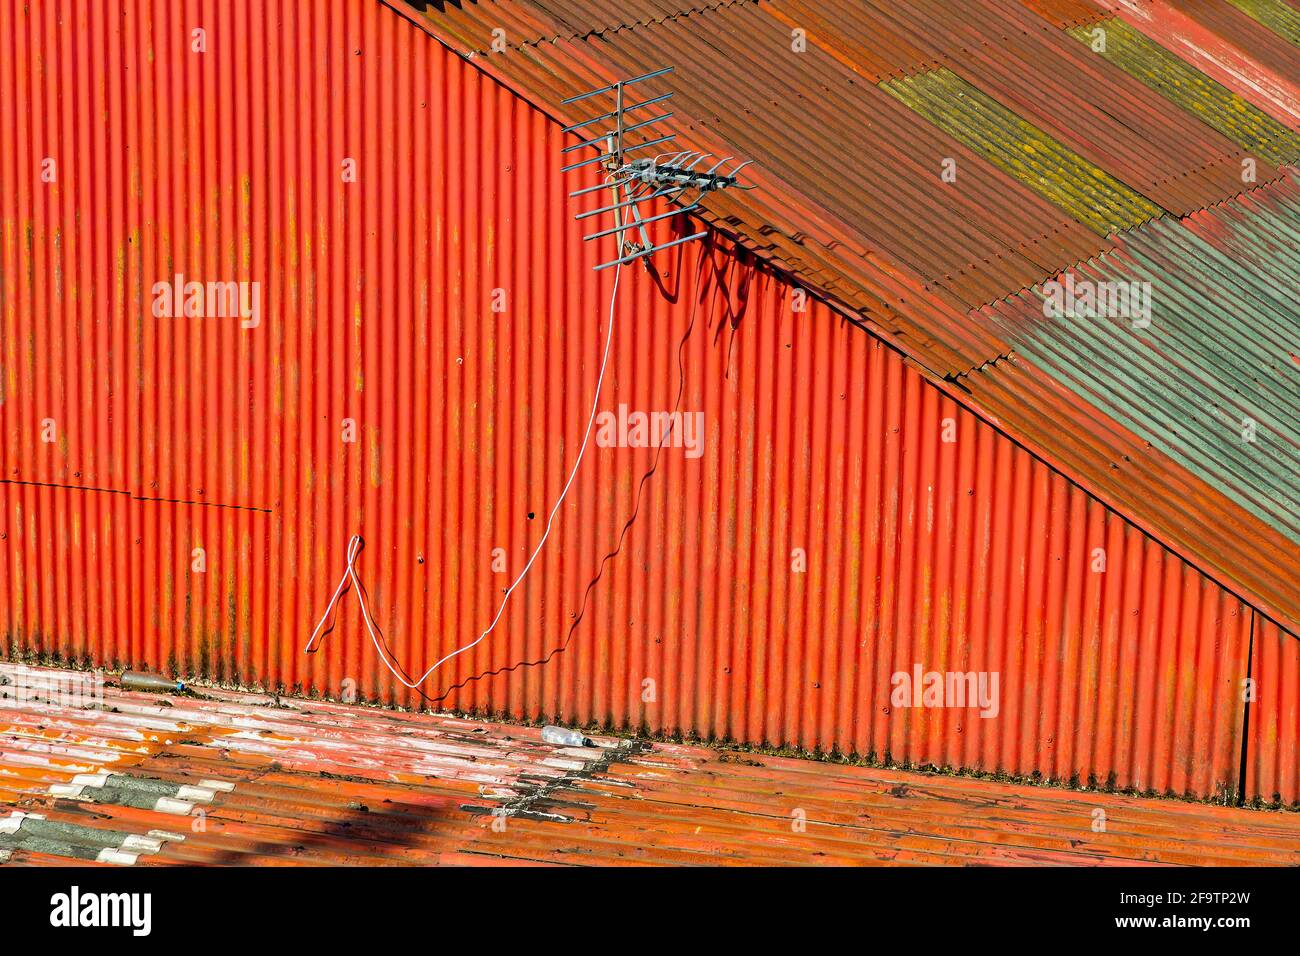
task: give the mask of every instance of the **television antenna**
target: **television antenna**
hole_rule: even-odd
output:
[[[753,189],[757,186],[742,184],[738,175],[752,160],[727,168],[736,158],[728,155],[706,166],[715,154],[693,150],[664,151],[655,155],[631,158],[629,154],[670,143],[676,133],[659,134],[650,127],[674,115],[670,110],[640,120],[640,111],[665,104],[673,95],[672,91],[629,103],[624,88],[670,73],[674,67],[666,67],[562,100],[567,105],[612,93],[614,109],[565,127],[563,131],[589,137],[563,148],[565,154],[594,146],[600,153],[562,167],[563,173],[598,165],[605,173],[604,182],[570,192],[570,199],[610,190],[612,203],[577,213],[577,221],[612,214],[613,226],[584,235],[584,242],[615,235],[618,245],[616,257],[593,267],[597,271],[650,257],[654,253],[707,235],[705,230],[656,245],[650,238],[647,225],[698,209],[705,194],[729,188]],[[685,203],[664,213],[643,217],[638,206],[656,200]],[[604,129],[593,133],[592,127]]]

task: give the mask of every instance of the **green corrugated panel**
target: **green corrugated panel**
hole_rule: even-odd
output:
[[[945,68],[894,80],[879,85],[887,92],[1057,205],[1079,221],[1103,235],[1130,228],[1164,213],[1162,209]]]
[[[1068,33],[1135,78],[1200,119],[1253,154],[1273,165],[1295,161],[1300,155],[1300,136],[1121,20],[1110,19],[1098,23],[1072,28]]]
[[[1300,12],[1282,0],[1229,0],[1234,6],[1294,44],[1300,45]]]
[[[1290,539],[1300,544],[1300,182],[1293,178],[1201,213],[1186,223],[1166,217],[1124,235],[1117,249],[1071,270],[1076,281],[1151,283],[1150,327],[1135,330],[1129,318],[1048,318],[1043,314],[1044,290],[985,310],[1003,326],[1017,351]],[[1255,424],[1253,441],[1244,440],[1246,418]]]

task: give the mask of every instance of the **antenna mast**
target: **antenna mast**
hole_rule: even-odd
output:
[[[705,169],[703,165],[714,154],[691,150],[660,153],[651,157],[629,158],[628,154],[673,141],[676,133],[654,136],[650,127],[674,115],[671,111],[630,123],[627,115],[668,101],[673,95],[672,91],[628,104],[624,88],[667,74],[675,68],[666,67],[562,100],[565,105],[613,93],[614,109],[568,126],[563,131],[590,137],[563,149],[566,154],[589,147],[600,149],[599,154],[562,167],[563,173],[598,164],[605,172],[605,182],[570,192],[570,198],[611,190],[612,203],[576,214],[575,218],[581,220],[612,213],[613,226],[584,236],[584,242],[615,235],[618,245],[616,257],[594,267],[597,271],[648,257],[658,251],[705,236],[706,230],[657,245],[652,243],[646,225],[698,209],[704,194],[727,188],[754,189],[754,185],[742,185],[737,174],[753,161],[747,161],[726,170],[735,157],[724,157]],[[638,206],[657,199],[689,203],[664,213],[643,218]],[[629,143],[628,137],[635,132],[652,137]],[[608,127],[593,135],[589,127]],[[632,230],[640,241],[627,237]]]

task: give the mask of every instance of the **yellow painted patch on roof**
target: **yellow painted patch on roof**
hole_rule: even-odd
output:
[[[1300,155],[1300,136],[1123,21],[1111,19],[1100,23],[1071,29],[1067,32],[1110,62],[1204,122],[1254,155],[1273,165],[1295,161]]]
[[[1300,12],[1283,0],[1228,0],[1237,8],[1281,36],[1295,44],[1300,45]]]
[[[882,88],[948,133],[1057,205],[1074,218],[1103,235],[1130,228],[1164,213],[1158,206],[945,68],[880,84]]]

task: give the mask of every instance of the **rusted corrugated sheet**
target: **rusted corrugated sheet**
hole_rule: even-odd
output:
[[[957,139],[971,147],[1103,236],[1132,227],[1163,214],[1163,210],[1033,125],[1025,121],[951,71],[943,69],[884,83],[881,87]]]
[[[64,155],[58,193],[0,188],[6,263],[5,319],[21,343],[82,317],[107,341],[123,341],[102,401],[127,409],[121,439],[85,454],[86,430],[74,430],[56,470],[14,454],[4,491],[5,633],[25,647],[257,684],[418,705],[380,666],[350,593],[320,654],[301,652],[342,571],[349,534],[366,538],[358,569],[391,653],[413,674],[480,633],[533,548],[577,449],[595,384],[611,276],[589,268],[608,252],[583,243],[560,174],[560,127],[382,5],[356,0],[338,12],[256,0],[200,11],[208,51],[192,52],[194,18],[161,1],[128,5],[120,21],[72,4],[34,19],[13,2],[0,15],[23,65],[41,60],[66,92],[51,110],[62,138],[28,132],[5,177],[37,183],[42,154]],[[1242,707],[1231,690],[1246,673],[1246,605],[950,398],[892,349],[815,301],[799,312],[792,286],[716,235],[623,275],[613,356],[601,408],[700,414],[700,456],[682,449],[591,447],[544,553],[493,635],[431,679],[428,694],[454,708],[776,744],[1205,797],[1232,794],[1239,782]],[[259,281],[264,310],[255,328],[231,319],[154,317],[153,284],[174,277]],[[893,707],[892,677],[921,669],[998,672],[999,714]],[[6,355],[6,423],[35,429],[48,402],[36,378],[9,377],[22,355]],[[74,37],[108,76],[108,111],[74,108],[92,94],[52,53]],[[955,311],[885,261],[863,267],[911,309]],[[0,129],[33,110],[25,72],[0,72]],[[126,479],[100,493],[64,487],[77,454]],[[128,596],[127,627],[105,631],[93,587]],[[90,278],[78,290],[25,278],[29,261]],[[80,350],[38,357],[65,363],[49,379],[83,376]],[[654,48],[623,53],[628,73],[647,67]],[[337,80],[305,91],[295,79],[309,69]],[[75,528],[100,529],[95,559]],[[356,182],[342,181],[344,159],[356,160]],[[761,201],[790,207],[779,188]]]
[[[702,13],[732,6],[757,7],[762,0],[633,0],[612,5],[605,0],[552,0],[544,5],[521,3],[516,0],[478,0],[468,8],[461,4],[439,3],[414,5],[426,7],[449,22],[457,22],[466,33],[480,36],[483,50],[489,48],[493,42],[538,44],[560,40],[577,39],[635,28],[683,21],[689,24]]]
[[[1220,22],[1208,25],[1197,21],[1195,8],[1215,6],[1196,2],[1191,5],[1172,3],[1167,0],[1095,0],[1101,5],[1117,14],[1157,42],[1293,129],[1300,130],[1300,83],[1288,61],[1294,62],[1294,51],[1288,52],[1285,41],[1237,11],[1227,10],[1217,18]],[[1224,17],[1234,23],[1233,36],[1222,31]]]
[[[1300,46],[1300,9],[1288,4],[1288,0],[1227,0],[1235,7],[1294,44]]]
[[[284,698],[277,701],[199,688],[216,700],[126,693],[108,687],[100,711],[33,700],[14,705],[20,687],[0,684],[0,753],[0,864],[22,865],[151,865],[708,864],[1254,865],[1300,863],[1300,820],[1296,816],[830,764],[643,741],[595,738],[591,747],[562,747],[543,742],[536,728],[376,711]],[[41,670],[17,678],[26,689],[73,675]],[[0,680],[15,681],[14,669],[0,667]]]
[[[1250,154],[1273,164],[1288,163],[1300,158],[1300,135],[1184,61],[1118,17],[1073,28],[1068,32],[1101,56],[1123,69],[1242,146]]]
[[[1037,14],[1058,29],[1069,29],[1094,22],[1105,17],[1105,11],[1097,4],[1096,0],[1019,0],[1023,5]]]
[[[639,515],[595,590],[568,649],[547,664],[475,681],[446,700],[458,707],[874,755],[895,761],[971,767],[1162,792],[1216,795],[1234,783],[1241,721],[1230,691],[1245,673],[1241,605],[928,385],[892,351],[813,306],[805,318],[788,311],[788,288],[715,253],[714,265],[726,270],[705,298],[690,274],[680,292],[698,324],[687,340],[685,409],[704,408],[709,446],[698,463],[669,448],[636,507],[637,490],[654,461],[646,451],[594,448],[558,538],[501,631],[430,684],[430,691],[545,656],[568,641],[566,625],[633,512]],[[337,696],[354,684],[364,696],[410,703],[379,668],[351,597],[345,600],[338,630],[310,669],[297,650],[334,585],[320,512],[294,507],[267,516],[245,510],[134,502],[137,542],[122,549],[143,579],[137,621],[106,648],[114,660],[273,686],[306,686]],[[391,647],[413,673],[467,639],[489,618],[502,578],[491,573],[491,548],[506,540],[513,571],[534,539],[493,533],[487,519],[510,494],[482,495],[486,516],[465,507],[459,523],[409,491],[366,501],[359,528],[371,543],[359,565]],[[29,599],[11,598],[10,632],[45,635],[27,646],[67,654],[59,591],[76,595],[99,566],[61,534],[60,521],[79,520],[85,492],[5,486],[70,499],[29,511],[32,533],[14,515],[4,554]],[[1001,687],[999,715],[891,708],[892,677],[920,662],[925,670],[997,671]],[[675,384],[653,365],[639,382],[649,353],[670,358],[692,315],[671,307],[655,317],[645,348],[636,341],[647,328],[629,317],[613,393],[633,407],[671,407]],[[283,573],[265,558],[268,526],[313,542],[314,577]],[[442,488],[428,461],[378,461],[379,487]],[[464,414],[462,399],[434,410],[424,389],[401,392],[388,387],[394,405],[414,404],[416,418]],[[460,450],[433,459],[457,474],[455,493],[491,478]],[[553,444],[505,464],[521,488],[538,462],[559,475]],[[1190,683],[1143,665],[1152,657],[1190,668]],[[514,506],[517,525],[545,507],[529,496]],[[116,558],[105,566],[101,585],[122,594]],[[192,571],[194,543],[207,547],[207,573]],[[806,555],[807,573],[792,573],[797,548]]]
[[[943,55],[945,66],[998,103],[1165,209],[1182,214],[1240,191],[1239,160],[1241,149],[1121,71],[1099,63],[1091,53],[1012,0],[911,0],[907,3],[870,0],[883,20],[910,40]]]
[[[107,190],[83,192],[79,203],[66,184],[100,175],[122,167],[120,135],[110,150],[106,131],[114,125],[101,120],[119,91],[88,83],[63,86],[82,57],[90,58],[91,30],[102,25],[107,12],[84,8],[78,29],[64,29],[62,16],[74,8],[42,5],[16,19],[17,4],[0,8],[0,86],[8,103],[0,112],[0,177],[6,196],[0,221],[0,346],[4,373],[0,381],[0,472],[6,478],[99,489],[124,489],[127,479],[119,450],[126,437],[123,424],[129,417],[128,363],[129,329],[107,321],[107,303],[122,299],[120,244],[127,242],[118,204]],[[39,324],[31,322],[33,314],[48,317]]]
[[[963,370],[998,353],[997,342],[945,310],[920,285],[948,289],[961,306],[982,302],[1100,247],[1096,236],[972,150],[950,138],[873,86],[877,73],[861,71],[853,51],[891,34],[882,14],[870,5],[846,5],[822,32],[817,4],[781,3],[730,6],[659,27],[598,35],[582,41],[510,47],[503,53],[492,53],[489,10],[424,11],[462,51],[487,51],[473,60],[542,99],[547,110],[567,95],[670,63],[674,68],[673,126],[696,145],[755,159],[754,175],[766,188],[737,199],[720,195],[705,204],[714,215],[814,281],[823,270],[837,277],[842,293],[874,318],[905,335],[917,334],[912,309],[930,313],[924,337],[936,368]],[[944,158],[957,160],[961,188],[944,188],[939,181]],[[917,68],[905,46],[887,63],[907,73]],[[791,50],[793,29],[805,30],[806,51]],[[1051,28],[1023,12],[1041,33]],[[916,229],[897,229],[900,220],[915,223]]]
[[[1045,291],[1041,286],[985,310],[1016,345],[1018,353],[1096,404],[1296,544],[1300,544],[1300,445],[1297,343],[1300,339],[1300,183],[1293,175],[1181,221],[1158,220],[1125,235],[1112,251],[1070,270],[1065,278],[1081,288],[1114,283],[1127,289],[1145,284],[1146,306],[1120,317],[1046,317]]]
[[[1194,556],[1195,565],[1213,569],[1214,577],[1238,593],[1250,595],[1250,604],[1279,615],[1296,614],[1299,576],[1293,541],[1271,524],[1242,509],[1234,500],[1187,470],[1168,453],[1117,422],[1091,402],[1073,394],[1030,360],[1014,355],[1008,359],[982,367],[962,379],[976,406],[999,427],[1013,427],[1031,448],[1052,448],[1048,463],[1067,469],[1080,462],[1087,488],[1124,514],[1141,514],[1159,533],[1159,539],[1177,554]]]
[[[1267,18],[1253,15],[1249,8],[1253,4],[1239,0],[1232,2],[1205,3],[1199,0],[1169,0],[1172,6],[1241,50],[1245,51],[1255,60],[1292,83],[1300,82],[1300,64],[1296,57],[1296,44],[1286,28],[1294,18]],[[1272,24],[1265,19],[1274,19]],[[1258,4],[1261,9],[1266,5]]]

